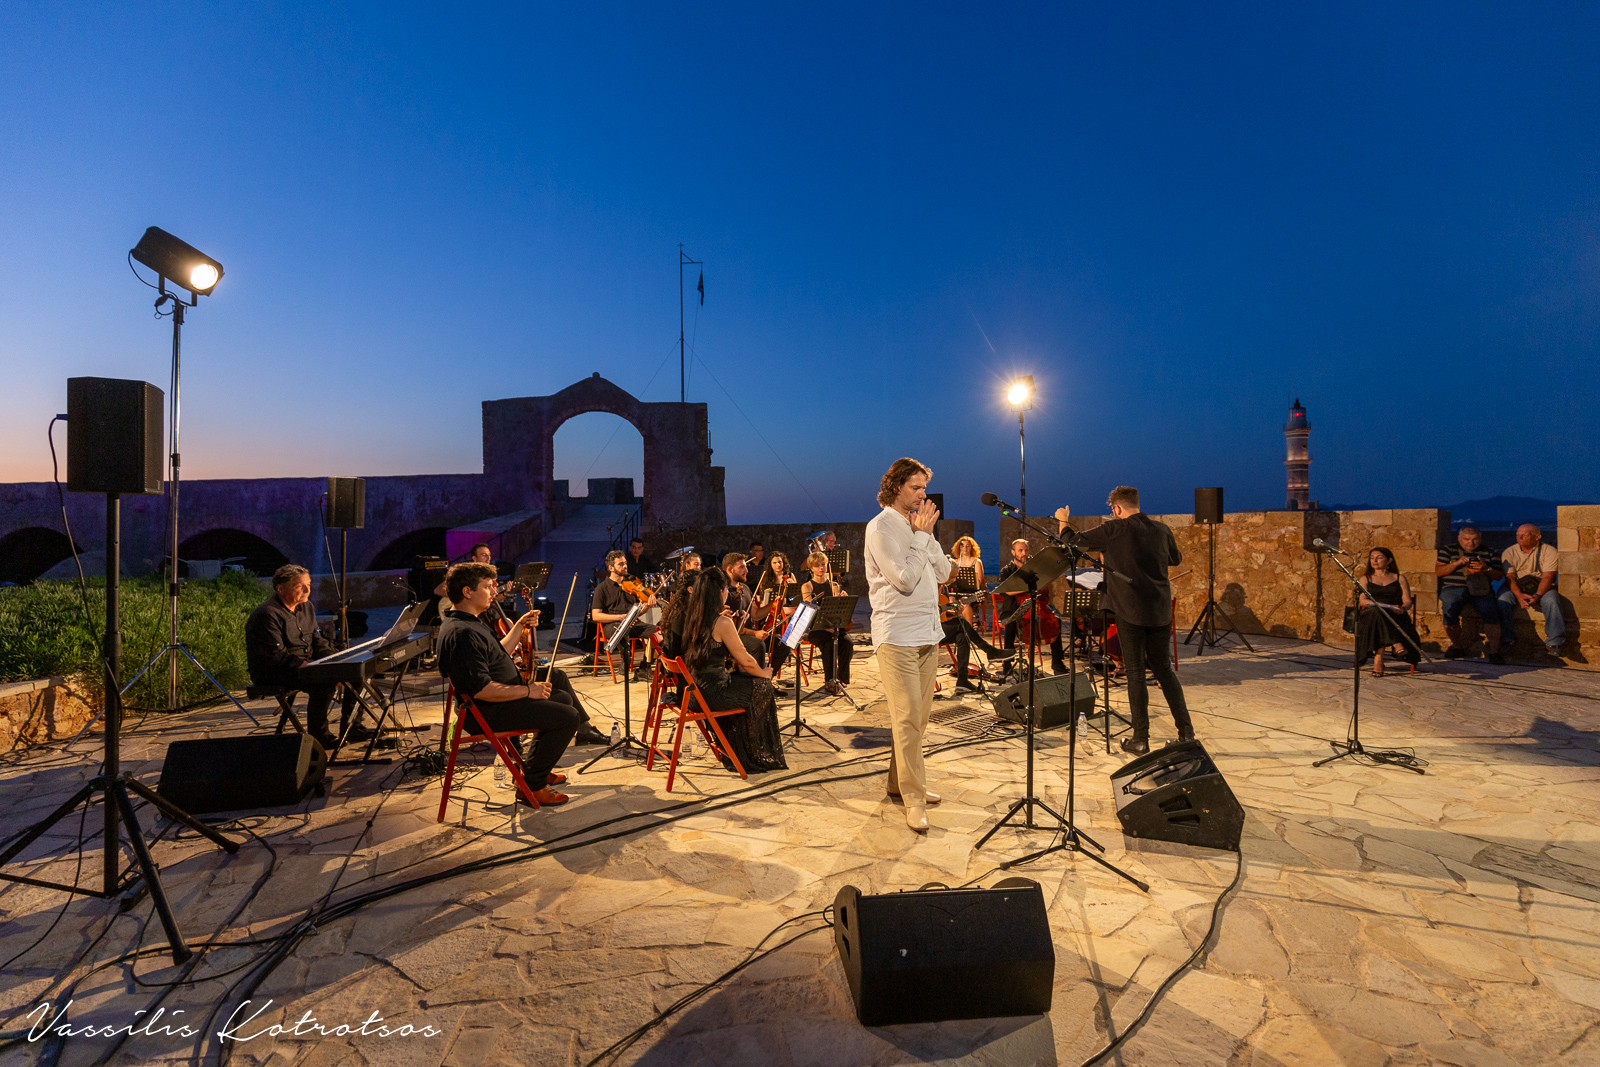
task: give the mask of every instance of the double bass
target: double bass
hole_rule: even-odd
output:
[[[1047,601],[1047,594],[1040,592],[1037,603],[1038,645],[1048,645],[1056,641],[1060,635],[1060,621]],[[1030,602],[1027,594],[1017,594],[1017,598],[1022,607],[1012,615],[1012,620],[1016,625],[1016,635],[1018,643],[1024,645],[1033,644],[1034,611],[1035,605]]]

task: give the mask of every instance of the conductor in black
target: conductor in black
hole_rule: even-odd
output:
[[[1149,751],[1148,693],[1145,675],[1146,665],[1154,674],[1172,712],[1179,740],[1193,740],[1194,730],[1180,683],[1171,661],[1172,597],[1167,569],[1183,561],[1170,528],[1142,513],[1137,488],[1118,486],[1107,497],[1113,518],[1094,529],[1075,535],[1068,526],[1069,509],[1062,507],[1056,513],[1061,533],[1081,549],[1103,552],[1105,576],[1101,598],[1114,614],[1124,657],[1133,736],[1123,739],[1120,746],[1128,753],[1141,755]]]

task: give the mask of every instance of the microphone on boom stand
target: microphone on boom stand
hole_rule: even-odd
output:
[[[998,499],[995,494],[986,492],[981,495],[980,502],[986,506],[998,506],[1003,513],[1022,519],[1024,523],[1059,544],[1064,544],[1076,537],[1075,533],[1069,530],[1065,541],[1060,537],[1041,530],[1026,523],[1025,519],[1016,508]],[[1126,583],[1133,584],[1133,580],[1127,575],[1113,569],[1107,568],[1108,573]]]
[[[1322,538],[1314,538],[1312,544],[1316,547],[1325,550],[1331,554],[1335,554],[1348,556],[1349,554],[1333,546],[1328,544]]]

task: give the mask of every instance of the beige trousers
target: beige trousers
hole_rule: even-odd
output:
[[[928,783],[923,754],[923,739],[932,709],[938,645],[902,646],[877,645],[875,652],[890,716],[893,738],[887,792],[902,795],[907,805],[924,804]]]

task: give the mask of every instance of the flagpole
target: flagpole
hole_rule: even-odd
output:
[[[686,402],[685,345],[685,325],[683,275],[683,266],[687,264],[701,265],[702,261],[696,261],[688,258],[683,251],[683,246],[680,242],[679,249],[680,327],[680,402]],[[701,287],[701,303],[704,303],[703,276],[702,272]]]

